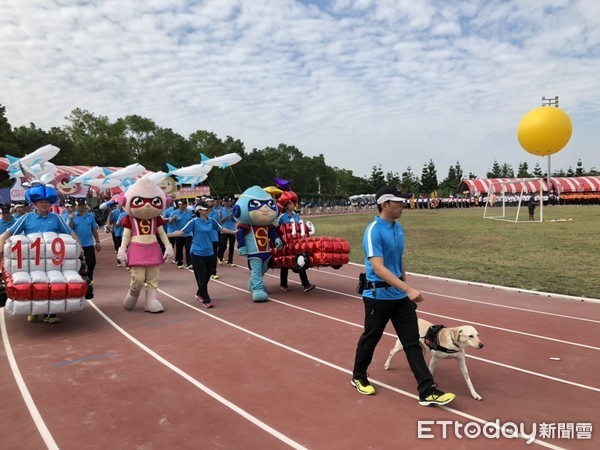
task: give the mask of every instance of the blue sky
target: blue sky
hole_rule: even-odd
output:
[[[247,151],[283,143],[297,146],[306,156],[324,155],[327,164],[351,170],[358,176],[369,176],[373,165],[401,174],[409,165],[417,176],[428,161],[433,158],[440,180],[446,176],[449,166],[459,161],[464,172],[484,177],[495,159],[516,169],[520,162],[546,167],[546,161],[523,151],[516,140],[516,129],[525,112],[540,106],[542,97],[560,96],[560,105],[573,121],[573,136],[564,150],[552,156],[552,167],[567,169],[581,159],[585,168],[600,168],[599,138],[600,128],[600,8],[596,0],[472,1],[396,0],[211,0],[203,1],[147,0],[74,1],[68,0],[0,0],[0,103],[6,107],[8,119],[13,126],[34,124],[44,129],[64,125],[71,110],[79,107],[112,120],[135,113],[186,136],[197,130],[211,130],[223,139],[228,135],[244,141]]]

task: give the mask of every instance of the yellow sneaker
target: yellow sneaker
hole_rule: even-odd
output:
[[[420,396],[419,403],[422,406],[428,406],[437,405],[442,406],[447,404],[454,400],[456,396],[452,393],[445,393],[437,389],[436,385],[433,385],[425,396]]]
[[[357,378],[353,378],[351,381],[352,386],[356,388],[358,392],[364,395],[373,395],[376,393],[375,388],[371,385],[366,377],[361,379]]]
[[[50,315],[45,317],[44,320],[45,323],[54,324],[60,323],[60,319],[54,315]]]
[[[27,320],[29,322],[35,322],[37,320],[38,316],[39,315],[28,315]]]

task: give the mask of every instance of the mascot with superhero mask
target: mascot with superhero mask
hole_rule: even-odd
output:
[[[278,216],[278,209],[274,199],[264,190],[258,186],[253,186],[244,191],[234,206],[234,214],[237,224],[237,239],[239,255],[248,257],[248,264],[251,274],[248,284],[248,288],[251,293],[253,302],[264,302],[268,300],[268,293],[263,284],[263,277],[268,268],[271,255],[271,244],[275,243],[276,248],[281,248],[282,242],[276,232],[274,222]]]

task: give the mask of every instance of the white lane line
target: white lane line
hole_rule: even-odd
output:
[[[494,326],[476,322],[469,322],[469,324],[476,325],[487,328],[526,336],[549,341],[580,347],[589,349],[594,350],[600,350],[600,347],[592,346],[575,342],[563,340],[535,334],[519,331],[501,327]],[[424,311],[419,311],[422,313],[437,317],[443,318],[456,321],[460,321],[460,319],[454,317],[431,313]]]
[[[59,449],[36,406],[23,378],[20,371],[13,353],[8,336],[5,321],[4,308],[0,308],[0,327],[5,350],[9,364],[18,387],[27,408],[33,420],[36,427],[48,449],[57,450]]]
[[[561,318],[600,324],[600,320],[588,319],[589,318],[576,317],[562,314],[540,311],[524,308],[517,307],[506,305],[502,305],[460,297],[426,291],[420,291],[429,295],[433,295],[466,302],[471,303],[481,304],[483,305],[508,309],[537,314],[556,317]]]
[[[226,399],[197,380],[167,360],[135,338],[117,324],[104,313],[92,300],[88,302],[98,313],[102,317],[119,332],[129,340],[169,369],[176,373],[202,391],[247,420],[294,449],[306,449],[302,445],[281,433]],[[181,300],[176,300],[184,304]],[[212,317],[208,314],[205,315]]]
[[[593,345],[581,344],[579,342],[567,341],[561,339],[553,338],[549,336],[543,336],[538,334],[528,333],[524,331],[511,330],[510,328],[504,328],[477,322],[468,322],[472,325],[476,325],[494,330],[504,331],[508,333],[519,334],[523,336],[527,336],[532,337],[538,339],[542,339],[546,341],[557,342],[563,344],[572,345],[576,347],[586,348],[592,350],[600,350],[600,347],[594,347]],[[461,319],[455,318],[457,317],[446,316],[439,314],[430,313],[426,311],[421,311],[422,313],[437,317],[441,317],[444,319],[454,320],[458,322]]]
[[[600,350],[600,347],[591,346],[586,344],[571,341],[567,341],[555,338],[524,332],[517,330],[499,327],[487,324],[476,322],[467,322],[470,324],[514,334],[518,334],[543,340],[560,343],[593,350]],[[427,310],[419,309],[419,313],[425,314],[455,321],[459,323],[466,323],[464,319],[427,312]],[[362,297],[355,295],[320,287],[317,287],[317,289],[339,295],[361,300]],[[274,300],[279,303],[290,307],[297,308],[297,306],[283,302],[284,301]],[[328,316],[323,316],[333,320],[341,321],[341,320]],[[362,325],[358,324],[352,324],[361,328],[362,328]],[[223,282],[215,281],[225,285],[231,286]],[[312,312],[313,314],[320,315],[320,313]],[[304,309],[304,311],[311,312],[310,310]],[[289,280],[291,282],[297,282]]]
[[[448,295],[436,292],[427,291],[421,290],[422,293],[448,298],[460,301],[485,305],[495,307],[514,310],[536,314],[545,315],[574,320],[596,323],[600,323],[600,320],[591,319],[566,315],[535,310],[483,301]],[[475,283],[424,275],[416,274],[408,272],[409,275],[424,278],[430,278],[435,280],[489,288],[499,290],[507,290],[512,292],[536,295],[554,296],[558,300],[574,300],[584,302],[591,302],[600,304],[600,300],[581,297],[564,296],[557,294],[551,294],[512,288],[495,285],[484,285]],[[322,273],[350,279],[357,282],[357,277],[328,271],[322,271]],[[354,265],[360,267],[358,264],[352,263]]]
[[[346,374],[352,376],[352,371],[289,346],[247,329],[214,315],[212,315],[160,289],[159,292],[184,306],[199,312],[226,325],[264,341],[308,359]],[[450,407],[443,406],[439,407],[457,415],[479,423],[495,427],[498,425],[494,422],[490,422],[484,419],[471,415]],[[372,378],[370,378],[371,383],[383,387],[400,394],[413,399],[418,400],[417,396],[408,392]],[[544,447],[550,448],[556,450],[562,450],[562,448],[535,438],[532,442]],[[247,292],[247,290],[231,286],[225,283],[219,282],[219,283],[243,292]],[[528,437],[514,434],[514,438],[528,439]]]
[[[478,357],[469,354],[465,354],[466,357],[471,358],[494,365],[546,379],[585,389],[600,392],[600,388],[553,377],[545,374],[536,372]],[[362,329],[364,325],[354,323],[341,319],[307,309],[293,304],[288,303],[269,297],[270,300],[279,304],[327,319],[342,323]],[[559,340],[542,336],[525,333],[513,330],[505,329],[481,324],[477,324],[485,327],[498,329],[504,331],[514,334],[521,334],[541,339],[559,342],[567,344],[596,350],[600,350],[600,348],[588,346],[582,344]],[[218,283],[233,289],[243,292],[248,293],[246,289],[239,288],[219,280],[213,280],[210,282]],[[384,332],[385,336],[386,335],[397,339],[397,335],[388,332]],[[159,289],[159,291],[172,298],[182,303],[182,302],[169,294]],[[349,295],[321,288],[317,288],[338,294]],[[436,315],[430,313],[425,314]]]

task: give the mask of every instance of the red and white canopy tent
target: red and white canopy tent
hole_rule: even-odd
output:
[[[584,177],[555,177],[551,179],[556,191],[561,193],[584,192],[600,192],[600,176],[586,176]]]
[[[526,192],[530,193],[548,191],[548,187],[545,180],[535,179],[527,179],[523,180],[518,178],[495,178],[493,179],[463,179],[460,184],[458,190],[460,192],[469,192],[469,195],[480,194],[486,194],[491,187],[497,192],[517,193]],[[593,192],[600,192],[600,176],[589,176],[585,177],[552,177],[551,182],[553,190],[558,193]]]

